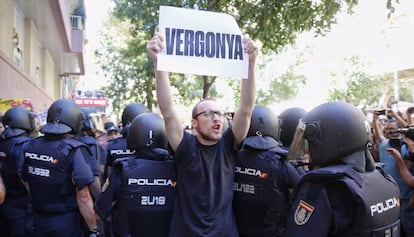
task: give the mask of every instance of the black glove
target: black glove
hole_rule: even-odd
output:
[[[93,229],[95,230],[90,230],[89,233],[89,235],[87,236],[92,237],[99,237],[100,235],[99,231],[97,230],[99,229]]]

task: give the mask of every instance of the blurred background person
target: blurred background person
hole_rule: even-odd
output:
[[[392,148],[388,148],[387,151],[392,155],[395,160],[398,171],[402,179],[406,185],[412,188],[414,187],[414,178],[412,170],[407,167],[407,162],[414,163],[414,128],[404,130],[404,144],[407,148],[407,153],[400,153],[399,149]],[[414,196],[412,192],[411,195],[407,203],[401,203],[401,217],[405,220],[404,230],[404,234],[408,237],[414,237]]]
[[[386,150],[393,147],[403,154],[407,154],[407,147],[403,143],[402,134],[398,132],[399,126],[401,119],[397,119],[394,115],[395,113],[388,110],[380,110],[378,111],[374,111],[373,116],[372,124],[375,135],[375,139],[377,142],[379,161],[383,167],[384,171],[388,173],[395,180],[398,185],[400,192],[399,196],[401,205],[401,230],[404,232],[413,232],[408,234],[414,234],[414,222],[405,218],[405,214],[411,195],[413,189],[405,184],[397,168],[396,163],[392,155]],[[378,118],[383,114],[387,115],[387,119],[384,126],[382,126]],[[413,162],[406,159],[404,161],[408,169],[412,169]]]
[[[30,137],[34,138],[42,135],[42,133],[40,131],[41,127],[40,120],[36,113],[32,113],[34,120],[34,128],[30,133]]]

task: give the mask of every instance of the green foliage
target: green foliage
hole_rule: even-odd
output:
[[[380,101],[379,100],[384,92],[384,83],[386,82],[386,78],[382,75],[375,75],[367,73],[367,64],[362,59],[357,56],[353,56],[344,60],[348,63],[348,68],[344,69],[344,71],[339,74],[332,74],[333,78],[338,80],[338,79],[345,83],[344,87],[337,86],[342,82],[336,81],[337,87],[329,91],[329,95],[328,100],[331,101],[342,100],[351,103],[355,105],[363,104],[369,108],[374,108],[378,106]],[[339,75],[343,75],[344,78],[339,78]]]
[[[123,30],[107,36],[103,48],[97,51],[97,55],[100,59],[99,63],[111,80],[110,85],[104,89],[107,94],[114,99],[113,106],[115,110],[121,110],[126,103],[133,101],[145,103],[151,109],[156,103],[153,93],[154,86],[153,79],[154,75],[152,63],[148,59],[146,53],[146,44],[155,31],[158,23],[158,11],[160,5],[174,6],[228,13],[234,16],[239,25],[246,34],[250,35],[253,39],[262,43],[262,51],[266,53],[280,52],[288,45],[294,43],[299,33],[312,30],[317,35],[323,35],[329,31],[331,27],[336,21],[335,15],[341,11],[352,12],[352,8],[357,4],[357,0],[323,0],[319,1],[309,0],[246,0],[242,1],[236,0],[157,0],[153,1],[145,0],[112,0],[116,3],[112,15],[120,20],[115,25],[113,21],[109,23],[108,28],[123,26]],[[173,75],[171,84],[176,87],[176,93],[181,97],[176,103],[190,104],[196,100],[217,95],[214,85],[216,77],[193,77],[189,81],[186,76]],[[258,91],[258,101],[267,104],[272,100],[279,101],[296,94],[298,83],[290,81],[294,78],[294,71],[289,71],[279,78],[270,78],[269,90],[262,89]],[[121,47],[111,42],[118,38],[122,38],[126,47]],[[236,83],[230,81],[230,87],[237,89]],[[390,9],[394,0],[387,0]],[[274,98],[275,92],[279,97]]]

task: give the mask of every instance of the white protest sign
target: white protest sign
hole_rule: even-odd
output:
[[[247,78],[248,74],[248,56],[243,49],[243,36],[234,18],[227,14],[198,10],[174,7],[160,6],[159,23],[159,31],[165,38],[165,48],[158,56],[157,67],[159,71],[164,71],[191,74],[243,78]]]

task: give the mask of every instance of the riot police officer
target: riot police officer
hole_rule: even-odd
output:
[[[290,107],[281,112],[278,117],[280,124],[280,140],[282,144],[281,148],[288,152],[294,136],[295,134],[296,128],[299,121],[306,113],[305,109],[298,107]],[[296,168],[298,172],[302,175],[308,171],[308,167],[307,166],[308,162],[307,158],[307,154],[296,154],[296,159],[291,159],[290,161]]]
[[[25,231],[29,231],[29,229],[25,229],[26,223],[28,223],[29,218],[28,211],[30,207],[30,200],[29,195],[20,178],[20,173],[23,165],[24,159],[21,154],[23,145],[31,139],[29,135],[34,128],[34,118],[30,111],[22,107],[15,107],[8,109],[3,117],[3,123],[5,126],[5,130],[1,133],[0,144],[0,170],[7,192],[5,202],[0,208],[0,232],[1,236],[25,236]]]
[[[122,221],[128,224],[122,230],[121,236],[144,237],[167,237],[175,198],[176,177],[175,166],[175,162],[171,159],[167,150],[167,140],[163,121],[161,117],[151,112],[138,115],[132,122],[127,139],[127,148],[135,151],[133,156],[117,159],[114,164],[114,169],[109,179],[109,183],[95,204],[96,213],[102,218],[106,218],[113,210],[117,209],[121,216],[126,216],[127,220]],[[115,201],[115,205],[111,204]]]
[[[105,166],[105,179],[107,178],[110,172],[113,163],[116,159],[131,155],[135,152],[134,151],[127,149],[127,145],[126,138],[128,134],[128,128],[134,118],[138,115],[145,112],[149,112],[148,108],[144,105],[140,103],[129,103],[124,109],[122,115],[122,132],[121,130],[122,137],[115,138],[108,141],[107,154],[107,160]]]
[[[310,156],[310,164],[311,170],[302,177],[295,189],[295,196],[287,220],[287,228],[285,232],[285,237],[308,236],[316,236],[320,237],[329,236],[378,237],[399,236],[400,231],[399,224],[399,189],[394,180],[379,167],[376,167],[370,151],[370,137],[371,130],[364,114],[353,105],[343,102],[329,102],[318,106],[306,114],[298,126],[297,133],[290,148],[294,153],[302,138],[307,140]]]
[[[101,178],[103,174],[100,168],[101,161],[106,161],[106,151],[99,143],[95,136],[96,136],[97,126],[92,116],[97,113],[96,109],[92,108],[82,108],[81,111],[84,118],[81,127],[81,132],[76,138],[83,143],[87,145],[88,149],[83,151],[87,151],[84,156],[91,169],[94,176],[94,182],[89,185],[89,189],[91,193],[92,197],[94,201],[98,198],[101,192]],[[99,220],[97,223],[99,231],[102,236],[105,232],[103,222]],[[88,228],[86,228],[85,232],[88,232]]]
[[[250,126],[247,136],[240,151],[235,170],[234,197],[233,204],[235,215],[240,237],[253,237],[257,236],[266,237],[270,237],[281,236],[284,230],[287,213],[291,196],[291,191],[300,177],[298,173],[291,163],[287,161],[287,152],[280,148],[279,133],[279,122],[276,116],[270,108],[263,106],[255,106],[252,114]]]
[[[82,108],[81,111],[84,117],[81,127],[81,133],[77,137],[78,140],[84,143],[89,147],[88,151],[85,155],[86,161],[90,166],[94,176],[95,182],[89,187],[93,198],[95,201],[100,194],[101,192],[101,184],[100,180],[102,175],[99,168],[100,161],[106,158],[102,158],[102,156],[106,156],[106,152],[99,144],[95,136],[96,125],[92,118],[91,114],[96,113],[96,109]]]
[[[89,229],[89,236],[94,236],[98,235],[93,203],[89,190],[88,185],[94,181],[92,172],[89,166],[85,161],[83,149],[87,149],[86,145],[75,139],[75,134],[79,133],[81,126],[82,119],[80,107],[72,101],[65,99],[61,99],[54,102],[48,110],[47,119],[47,124],[40,129],[44,135],[30,140],[23,149],[25,159],[21,177],[28,183],[34,214],[34,237],[49,236],[64,237],[83,236],[82,216]]]
[[[116,159],[125,157],[130,156],[134,154],[134,150],[128,149],[127,146],[127,139],[129,127],[133,119],[138,115],[145,112],[149,111],[147,107],[140,103],[129,103],[124,109],[121,117],[122,127],[122,136],[112,139],[108,141],[107,152],[107,159],[105,164],[104,177],[105,182],[110,174],[113,164]],[[106,223],[107,232],[112,232],[114,235],[116,237],[120,236],[120,231],[125,228],[126,223],[120,221],[126,218],[117,216],[117,208],[112,213],[110,223]],[[106,182],[104,186],[108,184]]]

